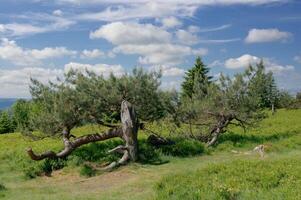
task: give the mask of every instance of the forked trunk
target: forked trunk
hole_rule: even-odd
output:
[[[56,153],[52,151],[48,151],[44,153],[40,154],[35,154],[31,148],[28,149],[27,152],[31,159],[38,161],[47,158],[53,159],[58,158],[63,158],[69,155],[77,148],[85,144],[93,142],[101,141],[116,137],[120,137],[124,140],[125,144],[124,146],[121,145],[109,151],[110,152],[118,152],[123,154],[122,158],[119,161],[111,163],[108,167],[104,168],[109,170],[120,165],[126,164],[130,160],[135,162],[138,158],[138,141],[137,137],[138,133],[138,120],[135,111],[134,107],[128,102],[124,100],[121,105],[121,118],[122,126],[118,128],[110,129],[106,132],[101,134],[97,133],[87,135],[76,138],[74,140],[70,140],[70,132],[67,128],[63,132],[63,140],[65,148],[60,152]]]

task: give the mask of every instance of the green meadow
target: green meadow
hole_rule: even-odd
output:
[[[119,168],[111,172],[104,172],[98,169],[120,156],[108,154],[108,150],[122,142],[119,140],[113,140],[85,145],[76,150],[66,159],[57,160],[31,161],[26,153],[26,148],[31,147],[39,153],[50,149],[59,150],[64,147],[59,137],[49,138],[35,138],[23,136],[19,133],[4,134],[0,135],[0,199],[22,200],[61,199],[169,199],[289,199],[301,199],[301,110],[290,110],[280,109],[274,115],[270,115],[256,126],[245,131],[240,128],[232,127],[224,133],[215,147],[206,148],[203,143],[190,140],[180,141],[173,145],[167,147],[153,148],[146,143],[147,132],[139,131],[140,161]],[[76,136],[106,129],[102,127],[88,125],[71,130]],[[172,135],[165,123],[147,125],[153,129],[165,135]],[[263,158],[251,150],[261,144],[265,144],[265,154]],[[178,134],[174,134],[175,140]]]

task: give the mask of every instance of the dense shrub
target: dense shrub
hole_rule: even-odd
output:
[[[1,182],[0,185],[0,192],[6,190],[6,188]]]
[[[91,165],[84,164],[80,169],[80,174],[81,176],[90,177],[95,176],[96,172],[97,171],[90,166]]]
[[[27,164],[23,170],[25,177],[25,178],[30,179],[35,178],[38,176],[44,175],[49,176],[51,175],[52,171],[60,169],[62,169],[67,163],[66,159],[46,159],[40,162],[28,163]]]
[[[204,153],[205,148],[203,143],[199,141],[190,139],[177,139],[175,143],[176,144],[163,146],[160,148],[163,154],[168,155],[180,157],[185,157],[199,155],[203,153]]]

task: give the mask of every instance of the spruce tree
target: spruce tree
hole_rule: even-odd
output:
[[[209,71],[209,69],[202,61],[200,57],[197,57],[195,62],[194,67],[187,71],[182,84],[182,90],[183,94],[182,95],[187,97],[192,98],[192,97],[196,90],[202,89],[201,90],[205,95],[207,92],[207,87],[208,85],[211,81],[212,77],[208,75]]]
[[[5,112],[0,113],[0,134],[7,133],[11,132],[12,130],[12,125],[11,120],[7,111],[3,111]]]

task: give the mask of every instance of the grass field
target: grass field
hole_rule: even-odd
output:
[[[87,175],[84,168],[86,162],[97,164],[104,163],[116,159],[116,155],[107,155],[106,150],[121,142],[117,140],[88,145],[78,150],[67,160],[58,161],[52,165],[45,161],[35,162],[28,159],[24,149],[30,146],[37,151],[42,151],[50,149],[58,150],[63,147],[59,139],[51,138],[35,141],[26,138],[19,133],[0,135],[0,199],[26,200],[33,199],[146,199],[301,199],[301,110],[279,110],[274,116],[270,116],[256,127],[246,131],[233,127],[221,138],[220,142],[216,147],[204,150],[202,145],[188,143],[190,147],[185,150],[185,144],[168,151],[177,153],[183,156],[177,157],[157,152],[143,155],[152,162],[133,163],[108,173],[95,172],[96,176],[88,177],[82,175]],[[256,154],[249,151],[259,144],[265,144],[267,148],[267,153],[263,159]],[[51,177],[45,176],[36,176],[36,172],[41,169],[46,170],[49,165],[54,168],[63,168],[52,173]],[[74,135],[79,135],[85,132],[95,131],[98,127],[88,126],[74,130]],[[140,132],[141,147],[146,153],[148,149],[143,146],[146,133]],[[163,132],[165,128],[153,127]],[[193,151],[192,155],[187,155],[188,150]],[[202,150],[197,151],[196,146]]]

